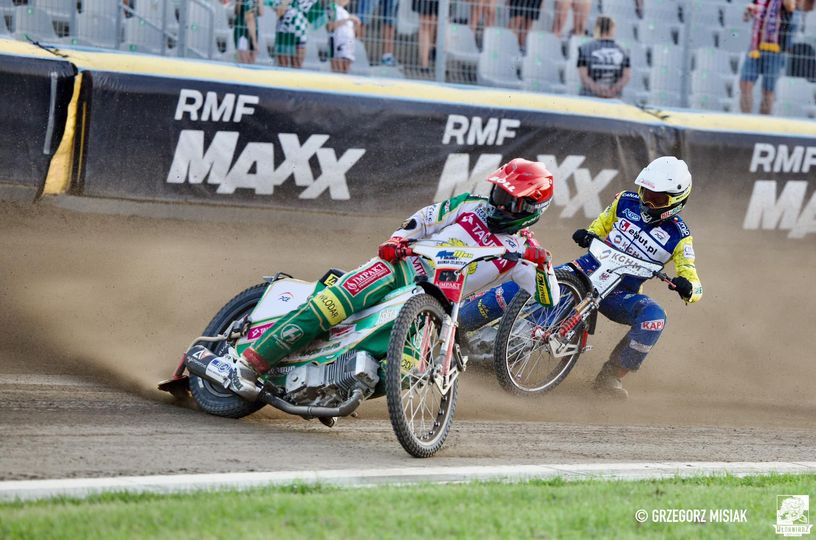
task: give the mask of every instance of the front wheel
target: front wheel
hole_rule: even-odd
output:
[[[420,294],[408,300],[401,310],[393,326],[387,354],[386,379],[386,391],[389,414],[393,429],[400,443],[407,452],[415,457],[430,457],[442,447],[452,424],[458,391],[458,378],[442,393],[434,380],[434,375],[439,373],[442,368],[440,361],[443,343],[441,332],[445,312],[439,301],[427,294]]]
[[[555,329],[572,313],[574,308],[587,294],[586,286],[575,273],[564,270],[556,270],[556,276],[559,283],[561,298],[558,304],[549,308],[540,306],[527,292],[520,290],[510,303],[499,325],[494,350],[494,365],[497,377],[502,387],[509,392],[518,395],[542,394],[551,390],[564,380],[576,363],[581,353],[582,327],[577,329],[570,341],[559,346],[557,357],[550,345],[542,341],[539,336]]]
[[[213,415],[231,418],[241,418],[257,411],[264,406],[263,402],[249,402],[230,391],[206,379],[190,373],[189,384],[190,392],[201,410]],[[225,333],[235,321],[251,313],[262,297],[269,284],[263,283],[254,286],[243,291],[230,300],[215,316],[204,331],[203,336],[214,336]],[[230,344],[226,341],[204,344],[217,356],[225,355]]]

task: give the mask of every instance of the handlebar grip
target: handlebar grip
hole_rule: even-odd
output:
[[[508,252],[501,256],[502,260],[503,259],[510,262],[517,262],[522,259],[522,254],[514,252]]]

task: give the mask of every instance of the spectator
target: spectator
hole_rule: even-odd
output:
[[[614,20],[607,16],[599,16],[596,20],[594,34],[594,40],[579,47],[577,66],[582,84],[581,95],[605,98],[619,98],[625,86],[629,81],[631,76],[630,58],[627,52],[614,42],[615,26]]]
[[[263,16],[263,5],[256,0],[237,0],[235,4],[235,19],[233,31],[233,36],[237,54],[237,59],[238,63],[255,64],[257,53],[259,49],[258,30],[258,17]]]
[[[346,9],[350,0],[334,0],[327,8],[328,21],[325,26],[330,33],[329,42],[329,51],[332,71],[344,73],[348,72],[351,64],[355,59],[354,55],[356,38],[355,30],[361,26],[360,19],[355,15],[350,15]]]
[[[310,25],[319,26],[325,14],[318,0],[268,0],[270,6],[277,10],[278,21],[276,32],[276,52],[277,66],[301,68],[305,57],[305,47],[307,40],[307,30]]]
[[[471,7],[469,21],[470,27],[475,36],[479,23],[481,22],[484,28],[495,25],[496,7],[496,0],[471,0]]]
[[[430,58],[431,46],[436,40],[437,17],[439,5],[437,0],[412,0],[412,10],[419,13],[420,17],[420,23],[418,39],[419,43],[420,71],[424,74],[430,74]]]
[[[520,49],[524,53],[526,46],[526,38],[533,21],[539,19],[542,0],[509,0],[509,13],[510,15],[509,28],[516,33]]]
[[[762,87],[762,99],[760,105],[760,114],[771,114],[775,88],[783,63],[783,52],[787,45],[789,35],[788,28],[784,28],[796,8],[796,0],[755,0],[747,6],[744,15],[744,20],[754,19],[751,35],[751,45],[743,64],[740,79],[740,108],[743,113],[750,113],[753,109],[753,88],[759,76],[763,76]]]
[[[581,36],[587,34],[586,24],[591,6],[590,0],[555,0],[555,13],[552,31],[555,35],[560,37],[565,27],[569,13],[569,7],[571,4],[573,11],[573,28],[570,33]]]
[[[382,48],[381,64],[388,66],[392,66],[396,65],[394,55],[395,23],[396,12],[399,0],[359,0],[357,4],[357,13],[361,23],[358,33],[361,40],[363,40],[365,28],[371,24],[373,15],[378,5],[380,9],[380,21]]]

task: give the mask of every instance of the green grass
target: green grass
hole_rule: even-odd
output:
[[[182,539],[235,538],[313,539],[328,538],[371,539],[392,538],[619,538],[638,537],[677,538],[774,538],[776,494],[809,494],[816,503],[816,475],[773,475],[740,478],[714,477],[644,481],[564,481],[559,479],[524,483],[484,483],[348,489],[306,485],[228,492],[203,492],[181,495],[145,495],[112,494],[83,499],[58,499],[0,504],[0,539],[134,539],[157,538]],[[747,508],[747,524],[690,523],[637,523],[633,514],[640,508],[649,511],[662,508],[692,509]]]

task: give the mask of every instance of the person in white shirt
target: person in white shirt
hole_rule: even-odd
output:
[[[327,29],[331,33],[329,50],[332,72],[348,73],[351,63],[355,60],[355,51],[356,33],[360,27],[360,19],[355,15],[350,15],[346,8],[350,0],[335,0],[327,6],[327,13],[328,21],[326,25]]]

